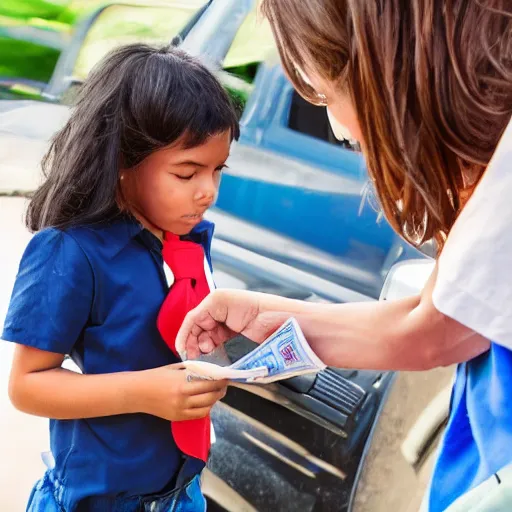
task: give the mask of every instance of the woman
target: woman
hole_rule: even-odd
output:
[[[435,238],[439,251],[438,264],[420,296],[392,302],[332,305],[306,303],[268,295],[237,291],[216,291],[186,318],[177,343],[190,359],[207,352],[238,332],[260,342],[291,315],[296,317],[313,349],[324,362],[332,366],[396,370],[424,370],[459,362],[450,416],[428,496],[428,511],[437,512],[458,506],[483,482],[494,489],[486,498],[500,499],[512,459],[512,411],[508,404],[512,397],[512,275],[508,270],[512,249],[512,236],[508,224],[512,216],[512,128],[509,124],[512,111],[512,5],[506,0],[421,0],[414,2],[391,0],[263,0],[263,11],[271,24],[286,71],[297,90],[312,103],[326,106],[334,128],[360,141],[373,185],[386,217],[397,232],[415,246]]]

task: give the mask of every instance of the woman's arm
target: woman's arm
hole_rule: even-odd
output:
[[[172,365],[145,371],[92,375],[83,375],[61,368],[64,356],[17,344],[11,372],[9,386],[9,396],[14,406],[25,413],[56,419],[70,419],[100,417],[131,413],[147,413],[170,420],[194,419],[206,416],[214,403],[225,395],[226,382],[197,381],[189,383],[181,365]]]
[[[443,366],[468,360],[489,349],[489,341],[456,321],[439,312],[432,303],[432,294],[437,274],[437,266],[420,295],[395,301],[383,301],[372,303],[357,303],[320,307],[315,311],[298,312],[296,316],[309,342],[319,357],[329,365],[373,369],[422,370]]]
[[[311,347],[325,363],[332,366],[377,369],[421,370],[468,360],[489,349],[489,341],[441,313],[433,306],[432,295],[437,273],[436,268],[421,295],[396,301],[367,303],[336,304],[317,304],[288,299],[271,295],[225,290],[216,291],[188,316],[178,336],[177,346],[186,350],[187,356],[191,358],[198,356],[200,352],[208,352],[234,334],[239,332],[260,343],[290,316],[294,316],[298,321]]]

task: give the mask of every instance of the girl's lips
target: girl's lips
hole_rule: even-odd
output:
[[[182,217],[186,222],[190,222],[192,223],[201,221],[203,218],[204,213],[200,213],[202,214],[193,214],[185,215]]]

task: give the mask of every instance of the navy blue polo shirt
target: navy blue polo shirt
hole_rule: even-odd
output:
[[[163,267],[160,241],[131,218],[123,217],[109,224],[72,228],[63,231],[51,228],[40,231],[31,240],[23,255],[4,326],[3,339],[47,351],[70,355],[85,375],[149,369],[177,362],[176,358],[160,336],[156,324],[157,316],[168,289]],[[66,510],[74,510],[80,500],[90,496],[128,496],[158,492],[173,478],[181,463],[181,454],[175,444],[168,421],[145,414],[128,414],[110,417],[75,420],[50,420],[51,449],[56,462],[55,474],[64,487],[63,504]],[[188,237],[203,245],[209,262],[213,224],[203,220]]]

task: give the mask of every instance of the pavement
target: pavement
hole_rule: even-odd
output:
[[[49,449],[48,428],[48,420],[24,414],[14,409],[8,398],[8,379],[14,345],[0,340],[0,512],[23,512],[32,486],[44,473],[44,467],[39,454]],[[19,261],[24,248],[30,238],[30,233],[24,228],[22,220],[26,202],[24,198],[14,198],[0,197],[0,245],[3,249],[0,258],[0,327],[2,327]]]
[[[0,254],[0,333],[2,328],[21,255],[31,236],[22,221],[28,200],[21,197],[4,197],[9,194],[34,190],[41,180],[40,160],[48,147],[48,142],[54,131],[62,125],[68,114],[68,109],[59,106],[27,101],[16,102],[0,101],[0,246],[2,250]],[[39,453],[49,450],[48,420],[24,414],[14,409],[8,397],[8,379],[15,345],[0,340],[0,512],[24,512],[32,486],[44,473],[45,469]]]
[[[54,133],[63,126],[69,115],[69,109],[65,106],[54,104],[49,104],[33,101],[15,101],[3,100],[0,104],[0,194],[7,194],[17,191],[24,192],[34,190],[40,183],[42,176],[40,162],[49,146],[49,142]]]

